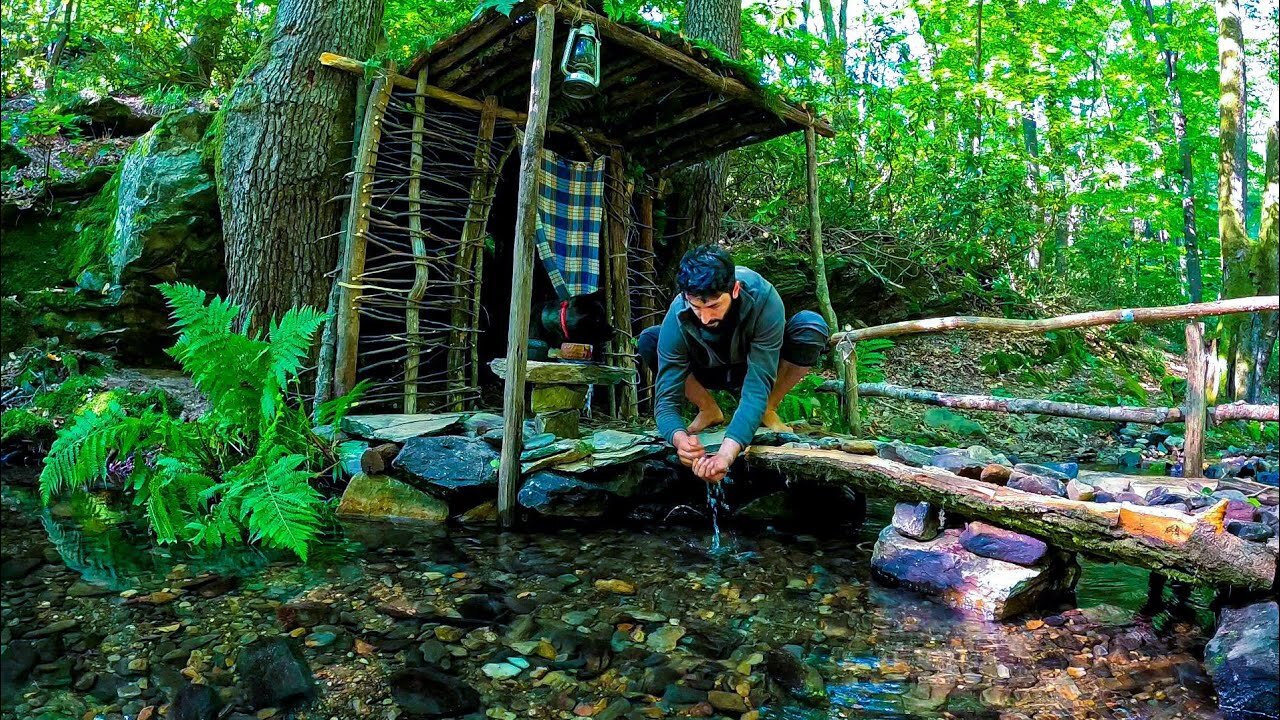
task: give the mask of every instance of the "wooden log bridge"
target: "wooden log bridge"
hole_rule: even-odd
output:
[[[1277,554],[1265,544],[1248,542],[1224,531],[1222,521],[1226,500],[1199,519],[1168,507],[1147,507],[1124,503],[1095,503],[1034,494],[960,476],[943,470],[916,468],[874,456],[850,454],[839,450],[754,446],[747,453],[748,466],[774,470],[784,475],[844,484],[869,495],[915,502],[927,501],[966,518],[978,519],[1039,537],[1053,546],[1146,568],[1189,582],[1267,589],[1275,587]]]

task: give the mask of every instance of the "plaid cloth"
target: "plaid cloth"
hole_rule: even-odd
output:
[[[604,171],[606,156],[601,156],[591,163],[569,161],[544,148],[539,171],[537,207],[536,242],[538,253],[560,300],[597,291],[600,279],[600,236],[603,222]]]

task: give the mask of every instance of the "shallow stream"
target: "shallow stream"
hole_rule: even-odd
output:
[[[4,576],[0,638],[8,650],[21,638],[40,655],[19,679],[7,660],[3,719],[140,719],[167,703],[192,679],[211,685],[227,705],[239,704],[237,650],[261,638],[293,634],[320,690],[316,701],[291,715],[298,718],[405,718],[421,699],[388,679],[402,668],[430,665],[478,693],[480,710],[495,718],[651,718],[685,716],[739,718],[1048,717],[1216,718],[1197,658],[1205,640],[1206,596],[1198,591],[1179,609],[1144,616],[1148,572],[1085,561],[1075,603],[1004,623],[976,621],[912,593],[884,587],[869,576],[870,550],[893,505],[872,501],[863,529],[832,538],[736,528],[720,516],[717,547],[709,515],[704,526],[602,527],[504,534],[479,526],[432,533],[349,525],[306,564],[244,548],[192,556],[39,510],[25,488],[4,487]],[[766,678],[767,651],[785,647],[821,673],[829,706],[808,705]],[[272,717],[272,710],[241,706],[247,717]]]

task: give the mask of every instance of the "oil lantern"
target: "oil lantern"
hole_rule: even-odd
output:
[[[585,23],[571,29],[565,48],[561,68],[564,75],[563,88],[564,94],[572,98],[583,99],[593,96],[599,87],[601,73],[599,40],[594,26],[590,23]]]

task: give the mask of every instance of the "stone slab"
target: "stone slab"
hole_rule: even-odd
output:
[[[438,435],[460,428],[464,415],[458,414],[380,414],[376,415],[348,415],[343,420],[341,429],[355,436],[392,442],[403,443],[412,438]]]
[[[960,546],[960,530],[947,530],[934,540],[920,542],[904,537],[888,525],[881,533],[873,551],[872,568],[880,576],[910,590],[937,597],[939,601],[951,607],[973,612],[989,620],[999,620],[1014,616],[1034,608],[1049,596],[1072,586],[1078,574],[1078,567],[1065,561],[1042,568],[1030,568],[973,554]]]
[[[636,381],[636,373],[634,369],[590,363],[527,361],[526,382],[531,384],[610,385]],[[497,358],[490,362],[490,368],[498,376],[505,379],[507,371],[507,362],[505,358]]]
[[[447,503],[398,480],[384,476],[370,475],[359,473],[352,478],[344,492],[336,512],[339,517],[396,522],[413,522],[440,523],[448,520],[449,512]]]

